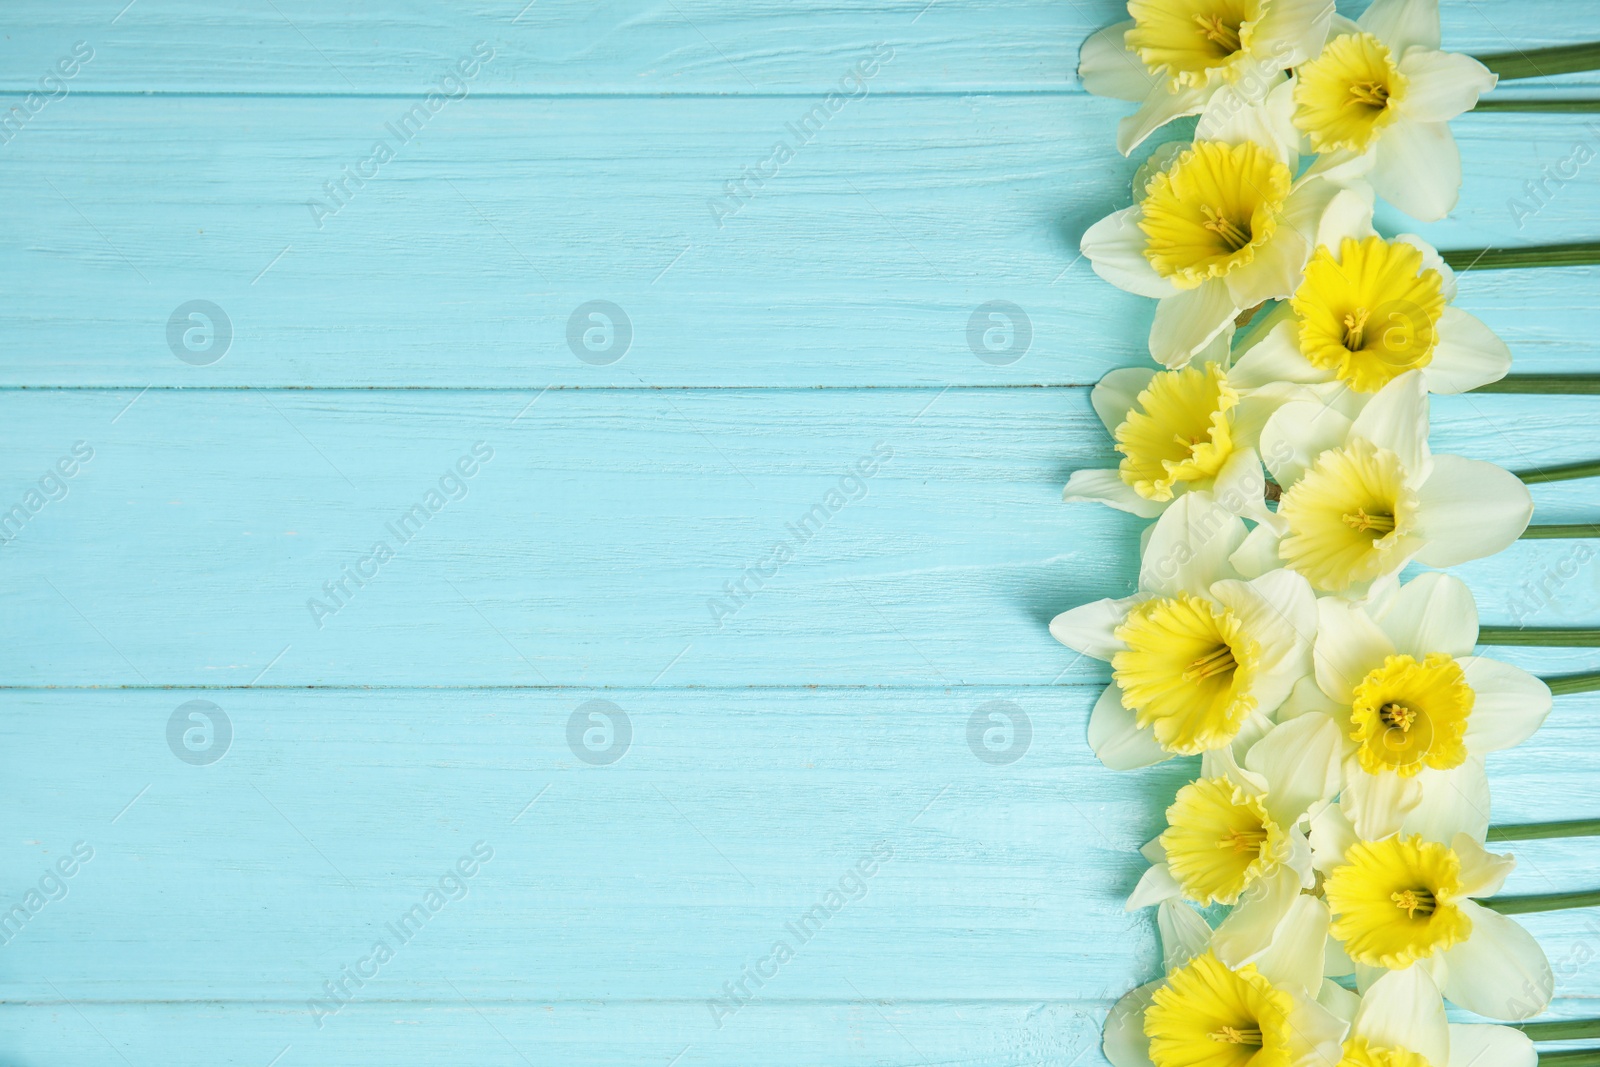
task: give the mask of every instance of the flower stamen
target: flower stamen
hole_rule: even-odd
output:
[[[1268,831],[1264,828],[1252,830],[1232,830],[1218,843],[1221,848],[1228,849],[1237,854],[1241,854],[1253,852],[1259,854],[1268,839]]]
[[[1183,678],[1189,682],[1199,681],[1235,670],[1237,663],[1230,645],[1223,644],[1207,655],[1193,661],[1183,673]]]
[[[1342,516],[1343,524],[1359,532],[1374,532],[1383,535],[1393,532],[1396,527],[1396,520],[1393,514],[1378,512],[1368,514],[1364,508],[1358,507],[1354,513],[1347,513]]]
[[[1345,328],[1344,347],[1352,353],[1361,351],[1363,347],[1365,327],[1371,312],[1366,308],[1362,307],[1344,317],[1343,324]]]
[[[1210,206],[1202,204],[1200,210],[1207,220],[1201,225],[1207,230],[1218,235],[1230,252],[1236,252],[1248,245],[1252,239],[1249,231]]]
[[[1436,911],[1437,903],[1435,895],[1425,887],[1417,889],[1408,889],[1391,894],[1391,899],[1400,910],[1406,911],[1408,918],[1415,918],[1419,913],[1425,916],[1431,915]]]
[[[1205,38],[1219,45],[1229,54],[1237,52],[1241,44],[1239,27],[1230,25],[1217,15],[1195,14],[1194,19]]]
[[[1398,702],[1389,702],[1382,705],[1379,710],[1379,718],[1389,729],[1397,729],[1403,732],[1409,732],[1416,721],[1418,714],[1416,710]]]
[[[1362,81],[1350,84],[1349,91],[1351,99],[1346,102],[1346,106],[1358,105],[1382,111],[1389,105],[1390,91],[1386,84],[1376,81]]]
[[[1216,1031],[1212,1032],[1208,1035],[1213,1042],[1239,1045],[1262,1046],[1264,1041],[1261,1029],[1239,1029],[1229,1025],[1223,1025]]]

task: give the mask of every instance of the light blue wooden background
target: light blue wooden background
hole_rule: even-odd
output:
[[[1120,104],[1084,97],[1072,75],[1081,38],[1117,15],[1112,0],[874,0],[853,4],[729,0],[74,1],[7,5],[0,87],[10,107],[84,41],[94,57],[0,148],[0,509],[38,507],[1,549],[0,908],[21,902],[79,841],[94,853],[0,948],[0,1064],[533,1064],[636,1065],[1094,1064],[1104,1009],[1156,965],[1151,921],[1119,909],[1142,864],[1135,853],[1191,762],[1116,777],[1084,749],[1085,715],[1104,673],[1047,638],[1054,611],[1129,587],[1137,522],[1058,500],[1068,471],[1110,458],[1083,387],[1140,356],[1151,307],[1098,281],[1074,250],[1085,225],[1124,200],[1132,166],[1110,148]],[[1478,115],[1458,121],[1467,178],[1461,208],[1426,234],[1447,248],[1600,237],[1596,170],[1582,166],[1520,227],[1507,201],[1600,137],[1582,116]],[[1594,270],[1466,276],[1460,302],[1504,333],[1525,370],[1597,371]],[[1600,697],[1568,697],[1533,744],[1492,760],[1497,821],[1600,814]],[[1520,466],[1596,455],[1595,401],[1479,396],[1438,402],[1434,446]],[[1600,569],[1570,543],[1540,543],[1467,568],[1488,622],[1600,623]],[[1600,38],[1600,2],[1445,0],[1446,45],[1478,52]],[[494,59],[320,229],[306,204],[482,40]],[[307,1005],[480,840],[494,857],[320,1029]],[[893,855],[748,1006],[718,1027],[707,1005],[876,845]],[[494,458],[320,628],[306,605],[480,441]],[[893,456],[734,616],[717,626],[707,605],[876,448]],[[882,45],[893,56],[750,201],[718,225],[709,204]],[[1596,1012],[1600,917],[1533,917],[1559,974],[1560,1014]],[[625,307],[635,336],[615,365],[581,363],[564,339],[569,314],[597,298]],[[1593,887],[1600,873],[1592,842],[1528,845],[1513,891]],[[167,318],[191,299],[220,304],[234,333],[221,361],[193,367],[167,347]],[[967,345],[968,316],[991,299],[1026,309],[1034,342],[1011,366],[982,363]],[[567,741],[569,717],[593,698],[625,710],[632,746],[612,765],[584,763]],[[233,732],[223,759],[194,766],[168,746],[168,719],[197,698],[220,706]],[[976,758],[968,724],[991,701],[1007,701],[1032,723],[1025,755],[1005,765]],[[1581,482],[1537,491],[1541,521],[1594,518],[1600,490]],[[1548,672],[1596,665],[1580,654],[1508,654]],[[79,441],[94,456],[59,481],[46,477]],[[1517,92],[1600,92],[1594,77]]]

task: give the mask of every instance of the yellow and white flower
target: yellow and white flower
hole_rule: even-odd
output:
[[[1473,57],[1439,51],[1441,39],[1438,0],[1375,0],[1355,23],[1337,18],[1333,36],[1315,59],[1297,68],[1294,121],[1320,156],[1317,170],[1365,175],[1381,197],[1423,222],[1440,220],[1455,206],[1461,182],[1460,155],[1447,121],[1473,108],[1481,94],[1493,88],[1498,78]]]
[[[1377,841],[1357,839],[1352,832],[1339,845],[1332,844],[1331,819],[1318,823],[1319,854],[1343,846],[1342,856],[1328,867],[1322,888],[1333,917],[1331,933],[1351,962],[1359,988],[1369,992],[1384,971],[1426,970],[1452,1003],[1487,1017],[1521,1021],[1545,1011],[1553,994],[1553,973],[1537,941],[1517,922],[1477,903],[1475,899],[1497,893],[1516,863],[1511,856],[1490,854],[1470,834],[1458,833],[1448,844],[1419,835],[1392,835]]]
[[[1425,833],[1445,841],[1461,830],[1482,841],[1488,829],[1488,785],[1484,767],[1484,754],[1518,745],[1540,727],[1553,705],[1546,683],[1516,666],[1472,654],[1478,639],[1478,613],[1471,591],[1458,577],[1429,572],[1399,587],[1384,587],[1365,605],[1330,597],[1319,600],[1313,676],[1298,685],[1282,714],[1331,719],[1345,739],[1343,809],[1361,838],[1378,839],[1393,833]]]
[[[1347,188],[1321,177],[1294,178],[1297,158],[1292,131],[1283,132],[1287,83],[1262,105],[1242,105],[1201,124],[1195,142],[1164,147],[1134,182],[1138,203],[1104,218],[1086,231],[1080,246],[1099,276],[1125,290],[1159,300],[1150,337],[1150,354],[1168,368],[1182,367],[1211,345],[1227,346],[1240,312],[1269,300],[1289,297],[1299,286],[1312,246],[1370,226],[1371,193],[1363,186]]]
[[[1532,500],[1524,483],[1497,465],[1452,455],[1434,455],[1428,447],[1427,389],[1420,371],[1409,371],[1384,386],[1352,419],[1331,406],[1297,400],[1284,404],[1267,421],[1260,440],[1263,458],[1283,491],[1275,523],[1258,525],[1246,550],[1234,560],[1246,573],[1281,564],[1303,575],[1320,591],[1358,595],[1415,560],[1434,567],[1448,567],[1496,553],[1520,538],[1532,515]]]
[[[1139,112],[1120,121],[1117,148],[1125,155],[1161,126],[1177,118],[1198,113],[1221,87],[1227,86],[1249,97],[1259,97],[1281,80],[1281,72],[1317,56],[1327,37],[1334,11],[1333,0],[1129,0],[1130,19],[1102,29],[1086,41],[1081,50],[1079,74],[1085,88],[1093,94],[1141,103]]]
[[[1211,944],[1205,921],[1186,905],[1168,903],[1162,907],[1161,930],[1167,972],[1164,978],[1131,991],[1114,1006],[1104,1027],[1103,1050],[1112,1067],[1327,1067],[1337,1062],[1347,1024],[1315,999],[1322,975],[1305,967],[1306,957],[1292,952],[1270,953],[1255,963],[1227,963]],[[1322,902],[1304,897],[1320,908]],[[1320,964],[1320,950],[1313,954]]]
[[[1248,390],[1283,381],[1311,385],[1333,383],[1368,396],[1410,370],[1420,371],[1430,393],[1451,394],[1469,391],[1504,377],[1512,363],[1507,345],[1478,319],[1450,304],[1456,295],[1455,274],[1429,243],[1408,234],[1388,241],[1370,232],[1345,236],[1336,246],[1319,246],[1305,268],[1304,279],[1292,297],[1237,354],[1228,378],[1236,389]]]
[[[1086,604],[1055,617],[1050,631],[1061,643],[1112,664],[1112,680],[1090,715],[1089,742],[1102,762],[1115,770],[1146,766],[1179,755],[1195,755],[1237,743],[1245,748],[1271,728],[1270,716],[1310,668],[1310,641],[1315,631],[1315,602],[1310,586],[1293,572],[1276,571],[1251,581],[1241,580],[1226,561],[1245,539],[1244,523],[1201,491],[1184,494],[1153,526],[1145,550],[1137,595]]]
[[[1274,728],[1248,750],[1241,767],[1227,747],[1204,754],[1200,779],[1181,788],[1166,814],[1168,828],[1141,851],[1152,863],[1126,904],[1130,911],[1179,897],[1201,905],[1238,904],[1247,890],[1283,873],[1289,877],[1293,894],[1315,885],[1311,850],[1303,824],[1327,805],[1339,790],[1342,747],[1338,729],[1329,717],[1304,716]]]
[[[1123,455],[1119,468],[1075,471],[1063,494],[1067,502],[1097,502],[1147,518],[1157,517],[1175,499],[1193,490],[1206,490],[1233,513],[1264,519],[1265,480],[1261,460],[1253,444],[1270,409],[1241,396],[1220,364],[1208,363],[1169,372],[1130,367],[1109,372],[1091,392],[1091,403]]]
[[[1384,973],[1360,996],[1332,984],[1325,986],[1320,1001],[1351,1026],[1337,1067],[1487,1067],[1535,1067],[1538,1058],[1532,1041],[1518,1029],[1500,1025],[1448,1023],[1441,993],[1427,968],[1416,967]]]

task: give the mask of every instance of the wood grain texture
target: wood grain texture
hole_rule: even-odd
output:
[[[841,111],[804,147],[786,130],[810,105],[790,98],[467,100],[444,109],[406,146],[386,131],[405,109],[391,99],[69,98],[12,142],[0,185],[20,207],[0,240],[0,326],[10,340],[0,384],[541,387],[1085,384],[1143,357],[1153,303],[1105,284],[1076,252],[1082,230],[1127,200],[1133,164],[1107,151],[1122,104],[1080,96],[867,98]],[[1524,188],[1599,136],[1586,116],[1495,114],[1456,121],[1467,168],[1462,203],[1450,220],[1420,230],[1444,248],[1480,248],[1600,237],[1590,212],[1598,173],[1590,166],[1534,202]],[[1593,364],[1585,317],[1596,293],[1594,268],[1468,274],[1459,302],[1504,334],[1526,371],[1570,372]],[[232,323],[233,342],[219,362],[196,367],[175,357],[166,329],[176,308],[198,298],[219,304]],[[575,310],[593,299],[619,304],[632,324],[632,342],[618,361],[601,367],[579,359],[567,338]],[[1022,357],[998,366],[977,356],[968,329],[978,307],[1000,299],[1024,309],[1032,340]],[[368,157],[380,136],[399,150],[332,215],[315,217],[307,202],[338,206],[323,186]],[[800,151],[747,199],[728,200],[725,186],[768,157],[780,137]],[[1390,230],[1420,229],[1392,214]]]
[[[0,586],[15,610],[4,617],[11,683],[30,685],[856,685],[1045,684],[1103,678],[1103,666],[1056,645],[1044,627],[1058,610],[1131,589],[1140,520],[1101,507],[1060,502],[1068,472],[1115,459],[1082,389],[1030,390],[557,391],[520,393],[171,391],[0,392],[0,412],[27,450],[7,446],[5,513],[79,440],[95,454],[14,536]],[[1439,401],[1435,447],[1531,465],[1592,454],[1586,399],[1487,397]],[[1565,611],[1595,623],[1593,562],[1565,567],[1573,542],[1522,542],[1501,558],[1466,568],[1489,621],[1514,621],[1519,584],[1548,570],[1559,575],[1538,625]],[[1592,484],[1576,482],[1539,487],[1541,522],[1594,518]],[[454,466],[480,442],[494,457],[460,480]]]
[[[849,5],[683,0],[332,3],[69,0],[6,11],[0,89],[15,102],[82,40],[95,52],[60,95],[0,144],[7,223],[0,235],[0,592],[9,608],[0,627],[0,923],[81,842],[95,852],[16,931],[0,924],[0,1061],[54,1066],[432,1064],[1093,1066],[1105,1010],[1156,967],[1152,920],[1120,910],[1164,807],[1195,761],[1116,776],[1085,750],[1086,712],[1107,674],[1047,637],[1055,611],[1130,587],[1139,520],[1059,500],[1068,472],[1114,459],[1082,386],[1142,357],[1150,306],[1097,280],[1075,252],[1083,228],[1124,199],[1133,166],[1110,148],[1122,104],[1083,96],[1072,75],[1081,38],[1116,15],[1114,0],[877,0]],[[1453,248],[1600,238],[1589,165],[1524,212],[1512,202],[1597,136],[1585,116],[1494,114],[1457,121],[1467,177],[1460,208],[1424,235]],[[1459,302],[1507,336],[1524,371],[1592,371],[1593,269],[1464,275]],[[1565,697],[1531,744],[1491,760],[1497,821],[1600,812],[1600,695]],[[1587,399],[1484,395],[1437,403],[1433,446],[1520,467],[1595,458]],[[1586,542],[1536,542],[1464,568],[1487,622],[1600,625],[1600,572]],[[1600,4],[1550,0],[1444,0],[1446,46],[1481,51],[1600,38]],[[891,856],[749,1003],[719,1026],[708,1005],[876,845]],[[1593,1016],[1600,923],[1573,913],[1529,918],[1558,971],[1558,1015]],[[715,200],[881,45],[894,54],[736,213]],[[1522,844],[1513,893],[1589,888],[1600,873],[1586,841]],[[566,338],[573,309],[595,299],[625,307],[634,337],[617,363],[581,362]],[[1001,299],[1026,310],[1034,339],[1016,363],[982,362],[966,334],[975,308]],[[199,299],[222,306],[233,332],[221,361],[180,360],[167,331],[175,307]],[[495,853],[403,946],[386,929],[480,841]],[[481,40],[495,56],[406,143],[389,132]],[[396,953],[335,1016],[310,1004],[383,936]],[[1539,486],[1539,522],[1595,520],[1594,483]],[[397,152],[341,206],[323,190],[382,136]],[[1594,651],[1493,650],[1545,674],[1595,668]],[[593,750],[614,742],[589,702],[606,701],[628,719],[627,749],[609,764]],[[207,764],[220,719],[186,740],[194,700],[227,717],[226,755]],[[1015,742],[999,714],[1027,716],[1026,751],[1007,764],[983,744]],[[746,574],[785,540],[794,553],[757,587]],[[1589,74],[1515,92],[1592,92]],[[343,568],[372,566],[377,540],[395,551],[358,585]]]
[[[123,0],[71,0],[9,12],[0,87],[26,91],[79,39],[92,43],[96,56],[73,83],[80,91],[351,94],[355,93],[421,94],[479,40],[492,44],[497,56],[475,85],[479,91],[522,93],[826,93],[878,42],[892,43],[898,55],[879,85],[883,91],[1046,91],[1076,88],[1077,51],[1087,34],[1126,15],[1117,0],[1074,0],[1051,4],[1022,0],[877,0],[841,5],[815,0],[734,4],[721,0],[468,0],[403,0],[378,6],[351,1],[275,0],[272,4],[219,6],[198,0]],[[1572,0],[1446,0],[1443,6],[1446,47],[1483,53],[1587,39],[1572,17]],[[1366,5],[1357,0],[1339,5],[1355,14]]]

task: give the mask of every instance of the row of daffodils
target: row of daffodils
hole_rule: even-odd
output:
[[[1401,582],[1408,563],[1445,568],[1500,551],[1523,534],[1533,507],[1519,479],[1492,464],[1429,451],[1429,394],[1460,393],[1502,378],[1511,363],[1506,345],[1454,303],[1455,278],[1434,248],[1414,236],[1382,237],[1372,226],[1376,198],[1424,222],[1442,218],[1456,203],[1461,163],[1446,121],[1470,109],[1496,79],[1473,58],[1441,51],[1437,0],[1375,0],[1356,23],[1335,14],[1333,0],[1129,0],[1130,20],[1106,28],[1084,44],[1080,74],[1091,93],[1139,102],[1117,136],[1124,155],[1172,119],[1198,115],[1193,140],[1161,144],[1136,175],[1131,206],[1095,224],[1081,244],[1099,276],[1123,289],[1158,301],[1148,347],[1156,365],[1110,373],[1091,396],[1123,459],[1116,469],[1077,472],[1066,499],[1099,502],[1149,519],[1136,594],[1081,606],[1056,618],[1050,630],[1065,645],[1109,662],[1113,679],[1092,712],[1088,740],[1108,768],[1130,769],[1199,754],[1200,778],[1179,790],[1128,907],[1156,907],[1166,974],[1122,999],[1106,1023],[1104,1051],[1116,1067],[1518,1067],[1536,1062],[1530,1041],[1510,1026],[1447,1024],[1444,1002],[1498,1020],[1524,1020],[1548,1006],[1554,981],[1542,949],[1517,922],[1475,902],[1498,891],[1514,860],[1485,850],[1490,804],[1484,756],[1526,740],[1551,708],[1549,687],[1518,668],[1473,654],[1479,631],[1473,594],[1457,577],[1430,571]]]

